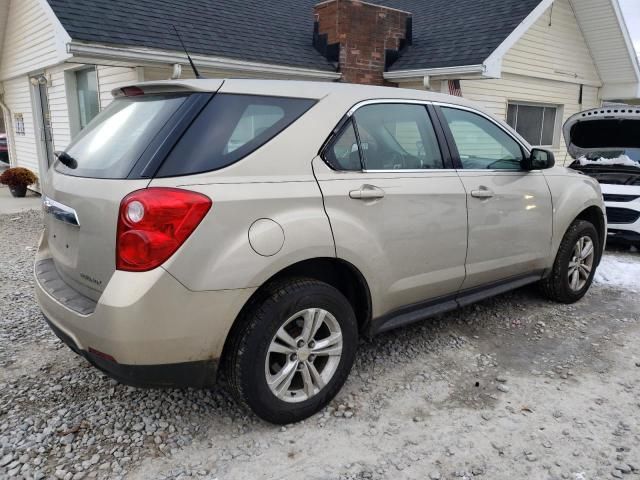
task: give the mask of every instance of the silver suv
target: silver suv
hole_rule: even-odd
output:
[[[114,92],[116,99],[58,157],[43,183],[46,225],[35,264],[37,298],[50,327],[73,350],[123,383],[145,386],[201,387],[212,385],[220,371],[237,399],[265,420],[284,424],[308,417],[328,403],[344,384],[354,361],[359,337],[377,334],[537,281],[549,298],[567,303],[579,300],[589,288],[604,247],[607,226],[598,182],[577,172],[554,166],[553,153],[531,147],[512,129],[461,98],[412,90],[327,83],[244,80],[195,80],[138,84]]]

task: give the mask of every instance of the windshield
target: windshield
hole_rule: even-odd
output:
[[[67,175],[96,178],[121,179],[126,178],[153,138],[185,101],[187,95],[150,95],[118,98],[100,113],[73,141],[66,150],[67,155],[76,161],[71,167],[64,164],[59,160],[55,164],[56,171]]]

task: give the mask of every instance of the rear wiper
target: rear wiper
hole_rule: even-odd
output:
[[[76,160],[67,153],[63,151],[55,151],[54,153],[58,160],[66,166],[71,169],[76,169],[78,165]]]

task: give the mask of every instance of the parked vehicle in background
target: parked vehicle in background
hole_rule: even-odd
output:
[[[514,130],[461,98],[413,90],[328,83],[245,80],[195,80],[136,84],[114,92],[117,98],[59,156],[43,185],[46,225],[35,263],[37,299],[55,334],[92,363],[125,383],[150,386],[210,386],[221,368],[237,400],[268,421],[287,424],[308,417],[326,405],[344,384],[354,360],[359,336],[376,334],[537,281],[550,299],[571,304],[588,291],[605,243],[606,229],[599,183],[574,171],[555,166],[552,152],[531,148]]]
[[[626,105],[618,105],[589,110],[574,115],[567,120],[563,130],[569,153],[576,160],[569,166],[598,180],[601,186],[605,202],[608,222],[608,237],[610,241],[621,242],[634,245],[640,249],[640,106]]]
[[[8,142],[7,135],[4,133],[0,133],[0,161],[5,163],[9,163],[8,148]]]

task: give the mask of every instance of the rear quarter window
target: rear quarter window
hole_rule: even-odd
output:
[[[200,173],[224,168],[240,160],[271,140],[289,126],[315,104],[315,100],[307,99],[231,94],[217,94],[206,107],[175,146],[157,173],[156,177],[166,177]]]

